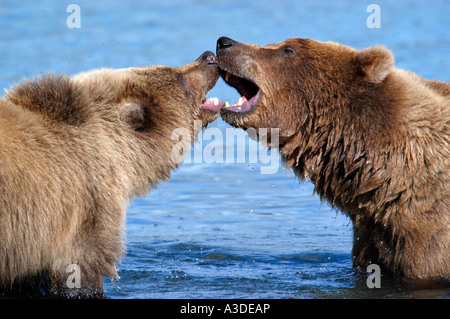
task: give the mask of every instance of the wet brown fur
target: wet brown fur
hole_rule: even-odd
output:
[[[359,50],[335,43],[327,43],[306,39],[290,39],[283,42],[263,47],[239,42],[217,53],[220,68],[251,80],[259,86],[261,97],[255,109],[243,115],[223,108],[220,115],[229,123],[240,128],[280,128],[280,151],[285,162],[301,179],[308,178],[315,184],[315,190],[321,198],[348,215],[353,222],[354,236],[353,258],[355,266],[366,267],[371,263],[377,263],[386,271],[411,279],[435,279],[449,283],[450,275],[450,83],[433,80],[425,80],[410,72],[395,68],[393,53],[381,45]]]

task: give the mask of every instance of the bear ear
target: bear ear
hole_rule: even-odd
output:
[[[359,51],[356,58],[357,64],[360,72],[364,75],[366,80],[373,83],[380,83],[384,80],[394,67],[394,57],[392,52],[388,49],[386,47],[377,45]]]
[[[125,123],[132,127],[134,130],[138,130],[144,127],[144,119],[145,121],[144,113],[144,109],[141,104],[129,101],[122,101],[119,106],[119,112],[120,120]]]

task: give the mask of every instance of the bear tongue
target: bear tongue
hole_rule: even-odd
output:
[[[217,98],[209,98],[209,99],[203,102],[202,104],[202,108],[209,111],[216,113],[220,110],[220,108],[224,106],[224,102],[221,101]]]

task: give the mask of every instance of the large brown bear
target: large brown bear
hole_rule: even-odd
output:
[[[124,251],[123,230],[127,203],[134,197],[146,194],[153,186],[170,177],[170,173],[180,162],[173,149],[180,141],[171,139],[173,130],[180,128],[187,129],[194,137],[194,120],[201,121],[205,125],[216,118],[218,114],[202,109],[202,105],[213,110],[221,104],[214,100],[205,101],[205,95],[220,77],[213,52],[205,52],[195,61],[182,67],[150,66],[115,70],[103,69],[82,73],[73,77],[48,75],[13,86],[0,100],[0,288],[4,296],[38,296],[42,294],[66,297],[104,297],[103,286],[104,274],[112,279],[117,276],[116,266]]]
[[[438,280],[448,283],[450,278],[450,83],[426,80],[412,73],[395,68],[393,53],[381,45],[358,50],[340,44],[306,39],[289,39],[281,43],[264,46],[240,43],[222,36],[217,42],[217,55],[220,71],[224,80],[243,96],[238,103],[221,108],[221,115],[226,122],[241,128],[279,128],[279,149],[287,167],[292,169],[301,179],[308,178],[315,184],[315,192],[349,216],[353,223],[354,235],[353,259],[355,266],[366,267],[371,263],[376,263],[386,271],[411,279]]]

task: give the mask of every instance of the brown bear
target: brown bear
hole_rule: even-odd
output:
[[[235,104],[222,107],[220,113],[225,121],[238,128],[279,128],[279,150],[287,168],[291,168],[300,179],[309,178],[314,184],[316,193],[334,207],[347,214],[353,223],[354,241],[352,255],[355,266],[364,268],[373,262],[398,278],[429,281],[442,281],[447,285],[450,279],[450,83],[423,79],[413,73],[396,68],[392,52],[383,46],[375,46],[360,50],[336,43],[315,41],[310,39],[289,39],[281,43],[264,46],[241,43],[222,36],[217,42],[217,57],[222,78],[243,97]]]
[[[123,229],[127,204],[134,197],[144,195],[162,180],[167,180],[172,172],[181,162],[173,153],[173,148],[181,142],[171,138],[174,129],[185,128],[195,137],[194,122],[199,121],[205,126],[219,115],[213,109],[222,106],[216,99],[205,100],[206,93],[215,85],[219,75],[214,53],[207,51],[192,63],[180,67],[150,66],[121,69],[98,69],[71,77],[64,75],[47,75],[31,80],[26,80],[10,88],[0,100],[0,287],[4,296],[38,297],[43,295],[61,297],[104,297],[103,282],[105,274],[113,280],[117,275],[116,265],[124,252]]]

